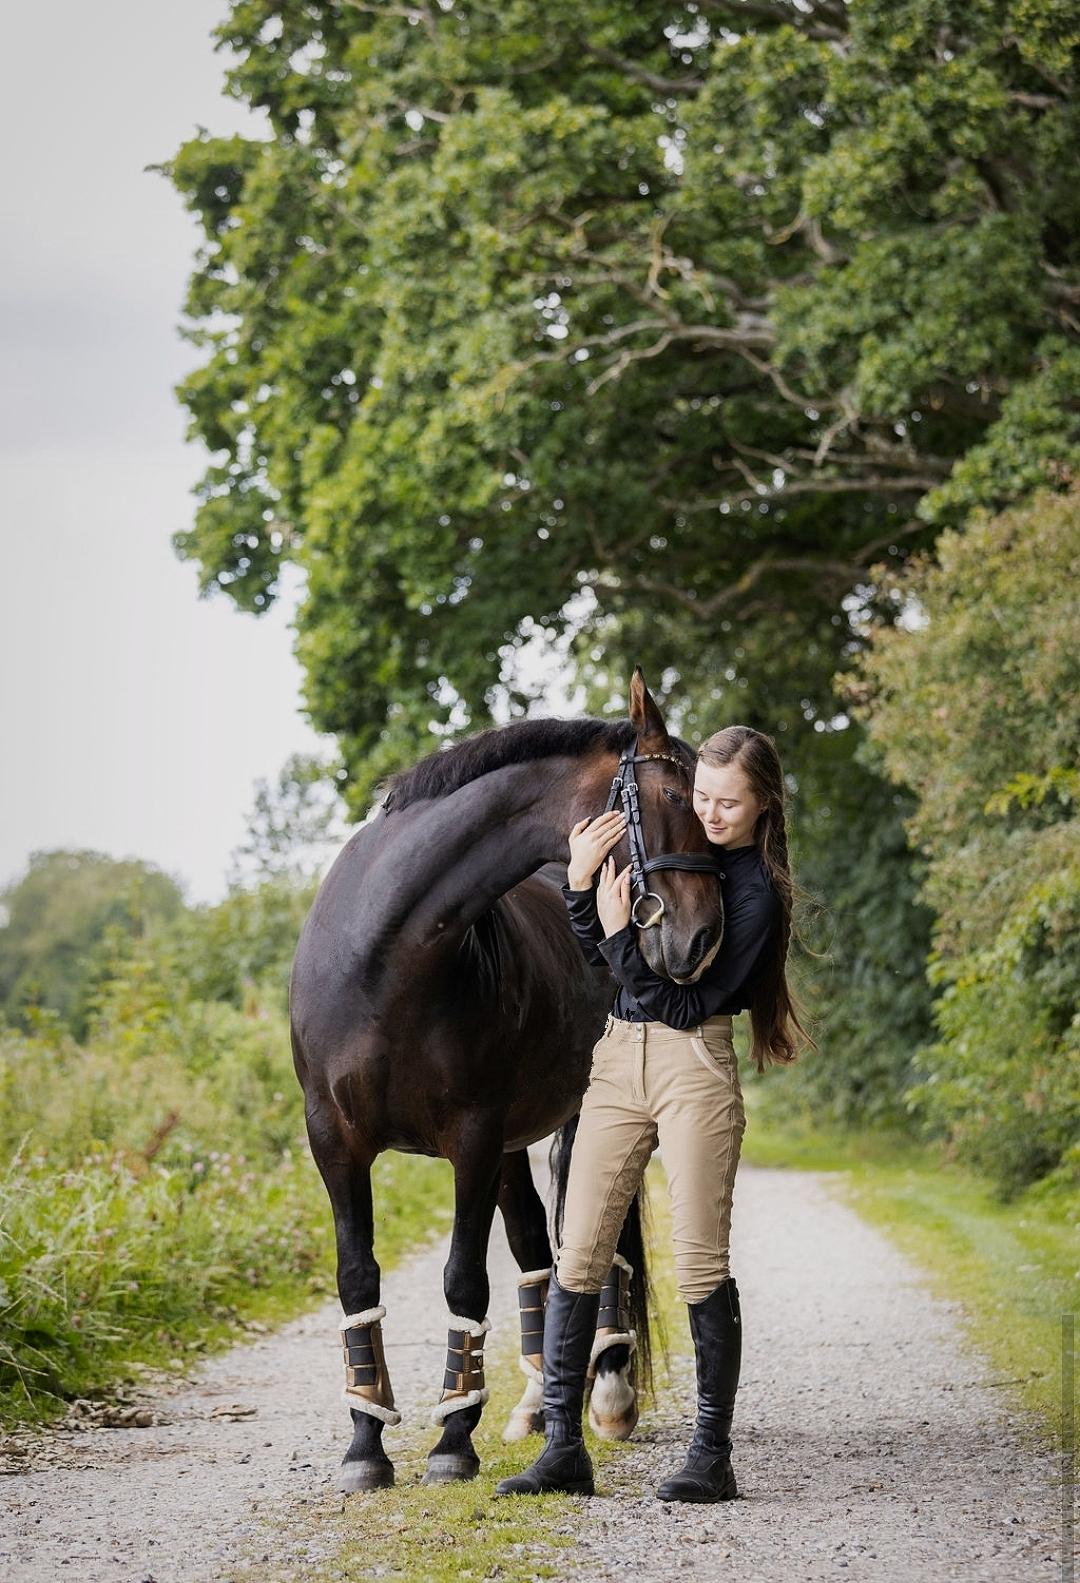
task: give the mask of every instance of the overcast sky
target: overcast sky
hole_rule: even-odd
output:
[[[223,58],[213,52],[209,30],[226,12],[225,0],[56,0],[52,5],[13,7],[6,16],[0,126],[0,742],[3,754],[0,884],[17,874],[33,849],[75,845],[153,860],[187,882],[193,900],[220,895],[230,852],[242,836],[256,776],[272,777],[290,752],[319,744],[299,711],[299,671],[291,653],[290,604],[257,621],[220,598],[199,601],[194,568],[175,559],[169,537],[192,520],[191,488],[204,468],[205,453],[183,441],[184,415],[171,389],[199,357],[174,331],[198,233],[171,185],[142,166],[166,158],[201,124],[216,132],[262,128],[221,91]]]

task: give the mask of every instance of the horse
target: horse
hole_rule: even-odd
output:
[[[571,929],[559,888],[566,878],[569,828],[613,801],[621,762],[630,751],[640,756],[631,838],[668,854],[650,865],[650,894],[663,904],[637,938],[653,970],[711,958],[723,928],[722,897],[709,872],[708,839],[690,804],[695,757],[691,746],[670,733],[638,667],[632,676],[628,719],[527,719],[484,730],[388,778],[382,803],[348,841],[324,878],[300,934],[289,985],[294,1068],[303,1091],[308,1142],[333,1210],[351,1436],[337,1484],[346,1493],[391,1486],[395,1469],[382,1444],[383,1429],[399,1421],[383,1350],[379,1266],[374,1251],[373,1160],[387,1149],[448,1159],[454,1178],[453,1227],[442,1287],[449,1312],[447,1367],[432,1419],[442,1432],[427,1458],[426,1484],[472,1479],[481,1465],[471,1439],[488,1397],[482,1362],[489,1296],[486,1249],[497,1206],[518,1267],[525,1391],[505,1431],[508,1440],[542,1429],[542,1319],[553,1254],[545,1210],[525,1150],[552,1133],[556,1239],[578,1111],[612,996],[609,971],[589,966]],[[639,1201],[634,1201],[605,1287],[593,1359],[590,1420],[598,1432],[625,1439],[637,1421],[637,1388],[648,1365],[648,1285]]]

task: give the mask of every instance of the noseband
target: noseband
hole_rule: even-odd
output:
[[[717,856],[703,853],[665,853],[648,860],[640,812],[639,793],[634,766],[637,762],[664,758],[686,769],[685,765],[672,754],[662,753],[635,754],[631,746],[621,753],[619,766],[612,784],[605,812],[611,811],[617,801],[621,801],[626,820],[631,862],[631,888],[634,898],[631,909],[631,922],[641,929],[655,925],[664,914],[665,904],[658,894],[649,890],[645,876],[650,872],[660,870],[682,870],[713,873],[722,879],[726,877]],[[657,904],[653,914],[642,921],[637,915],[640,904],[651,900]]]

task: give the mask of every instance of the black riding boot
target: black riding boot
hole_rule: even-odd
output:
[[[594,1494],[593,1469],[582,1436],[582,1411],[586,1374],[599,1311],[600,1293],[580,1293],[563,1289],[552,1272],[544,1320],[543,1363],[543,1401],[546,1445],[535,1462],[521,1473],[499,1481],[494,1494],[536,1494],[549,1491],[584,1494]]]
[[[738,1491],[730,1460],[732,1442],[729,1438],[740,1371],[742,1326],[739,1296],[734,1277],[727,1278],[704,1301],[687,1306],[695,1346],[698,1402],[697,1423],[683,1468],[663,1482],[656,1493],[664,1501],[713,1502],[737,1497]]]

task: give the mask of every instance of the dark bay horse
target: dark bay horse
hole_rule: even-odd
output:
[[[311,1149],[332,1203],[353,1437],[342,1466],[341,1489],[371,1489],[393,1483],[393,1467],[382,1446],[383,1427],[398,1420],[382,1347],[379,1266],[375,1258],[371,1166],[388,1149],[446,1158],[453,1166],[456,1205],[443,1291],[450,1315],[447,1370],[433,1419],[443,1430],[428,1459],[427,1483],[472,1477],[480,1466],[470,1438],[487,1399],[482,1352],[488,1304],[487,1247],[496,1205],[501,1209],[511,1250],[522,1271],[522,1350],[533,1362],[517,1432],[542,1427],[537,1369],[542,1349],[542,1295],[553,1258],[544,1205],[532,1181],[526,1147],[563,1128],[557,1187],[564,1188],[572,1123],[587,1085],[590,1057],[611,1002],[610,974],[588,965],[571,930],[562,897],[571,825],[604,809],[623,748],[656,755],[638,773],[641,827],[651,853],[707,853],[709,842],[690,804],[695,754],[671,734],[638,669],[632,678],[629,720],[527,720],[481,732],[393,777],[378,811],[350,839],[322,883],[299,940],[290,992],[292,1039]],[[596,1374],[623,1373],[624,1389],[607,1393],[617,1434],[629,1433],[637,1414],[625,1381],[647,1343],[644,1251],[632,1210],[601,1311]],[[718,941],[723,924],[720,888],[708,873],[670,871],[649,876],[666,907],[659,925],[639,930],[642,951],[655,971],[688,960],[704,938]],[[625,1271],[632,1264],[638,1277],[627,1297]]]

